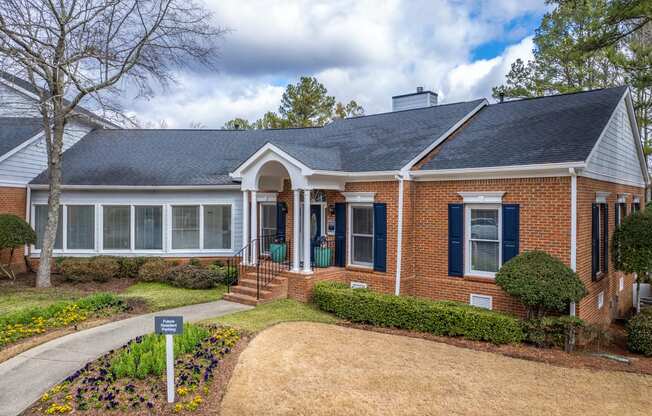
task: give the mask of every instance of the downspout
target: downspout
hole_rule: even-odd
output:
[[[402,261],[402,250],[403,228],[403,213],[404,191],[404,178],[410,174],[402,174],[395,176],[399,183],[398,197],[397,232],[398,233],[397,240],[396,268],[395,283],[395,295],[400,296],[401,271]]]
[[[31,188],[29,184],[27,184],[26,191],[26,199],[25,218],[27,223],[33,226],[31,223]],[[30,245],[25,245],[24,250],[24,254],[25,264],[27,268],[27,271],[31,271],[31,265],[28,258],[30,254]]]
[[[569,168],[569,172],[571,176],[571,233],[570,256],[570,267],[575,273],[577,270],[577,171],[573,168]],[[570,316],[576,316],[576,306],[575,302],[571,302],[570,307]]]

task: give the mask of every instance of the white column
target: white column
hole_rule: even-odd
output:
[[[242,247],[246,247],[250,243],[249,222],[249,202],[248,193],[247,189],[242,191],[243,197],[243,212],[242,216],[243,220],[242,232],[243,230],[242,239]],[[242,263],[248,264],[248,254],[247,250],[244,250],[242,256]]]
[[[300,271],[299,256],[299,251],[301,246],[300,237],[300,212],[301,208],[300,201],[300,190],[296,189],[293,192],[293,243],[293,265],[292,270],[296,272]]]
[[[310,230],[310,212],[311,190],[304,190],[303,231],[303,273],[312,273],[311,267]]]
[[[258,249],[257,247],[258,243],[257,239],[258,235],[257,216],[257,191],[251,191],[251,206],[250,219],[251,230],[250,228],[252,242],[251,247],[251,264],[256,264],[258,259]]]

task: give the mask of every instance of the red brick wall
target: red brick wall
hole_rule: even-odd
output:
[[[611,258],[612,245],[611,240],[615,226],[615,205],[619,194],[627,193],[626,201],[628,215],[631,211],[631,204],[634,196],[638,196],[641,202],[641,208],[644,209],[645,194],[644,189],[586,178],[578,176],[578,226],[577,253],[577,271],[587,288],[589,293],[580,303],[577,308],[578,317],[590,322],[609,322],[618,317],[626,315],[632,309],[632,286],[634,279],[632,275],[626,275],[615,270]],[[609,239],[609,260],[608,273],[599,281],[592,281],[591,270],[592,250],[591,246],[592,224],[592,204],[596,201],[596,192],[610,192],[607,198],[607,204]],[[600,309],[596,306],[599,292],[604,292],[604,306]],[[620,276],[624,277],[624,290],[619,292],[619,280]]]
[[[24,219],[26,210],[26,188],[10,187],[0,187],[0,213],[7,213],[14,214]],[[23,248],[19,248],[14,251],[14,256],[11,263],[15,270],[20,272],[25,271],[24,257],[24,252]],[[4,263],[9,255],[9,251],[0,253],[0,254]]]

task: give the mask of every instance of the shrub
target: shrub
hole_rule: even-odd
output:
[[[627,325],[627,344],[630,351],[643,354],[647,356],[652,356],[652,314],[640,314],[630,319]]]
[[[118,276],[120,266],[117,259],[109,256],[100,256],[89,258],[66,258],[62,260],[59,267],[61,273],[66,280],[77,282],[91,282],[89,281],[105,282]]]
[[[140,269],[146,262],[150,261],[151,257],[119,257],[118,261],[120,268],[119,272],[119,276],[123,278],[130,278],[134,279],[138,277]]]
[[[568,343],[578,329],[584,328],[584,323],[580,318],[569,316],[558,316],[554,317],[547,317],[522,321],[522,326],[525,337],[525,342],[533,344],[539,347],[553,347],[568,348]]]
[[[165,275],[164,280],[169,283],[175,286],[190,289],[209,289],[214,287],[222,281],[221,276],[211,270],[200,268],[189,264],[187,265],[176,266],[170,269]]]
[[[520,300],[526,308],[529,319],[540,318],[549,312],[564,313],[571,302],[577,302],[586,295],[585,286],[575,272],[558,259],[542,251],[529,251],[521,254],[513,258],[503,265],[496,275],[496,282],[504,291]]]
[[[188,263],[189,265],[197,267],[202,267],[202,265],[201,261],[197,258],[191,258]]]
[[[0,214],[0,250],[9,249],[8,263],[0,263],[0,268],[3,274],[13,281],[16,277],[11,265],[14,254],[16,248],[24,246],[26,244],[36,244],[36,233],[26,221],[15,215],[9,214]]]
[[[625,217],[615,231],[612,238],[612,257],[616,269],[628,273],[637,273],[637,294],[640,293],[640,284],[646,280],[647,273],[652,270],[652,210],[647,209]],[[635,305],[638,305],[639,299],[634,300]]]
[[[236,283],[237,279],[237,268],[233,266],[224,266],[220,261],[219,263],[215,262],[208,267],[208,270],[216,274],[216,279],[223,283],[232,285]]]
[[[140,267],[138,274],[139,280],[146,282],[165,282],[165,277],[167,273],[171,267],[166,261],[160,258],[156,258],[148,261]]]
[[[318,282],[314,288],[314,300],[321,310],[333,313],[339,317],[354,322],[419,331],[445,336],[461,336],[468,339],[487,341],[498,344],[522,342],[524,335],[517,318],[496,312],[459,303],[435,301],[376,293],[363,289],[350,289],[344,284],[332,282]]]

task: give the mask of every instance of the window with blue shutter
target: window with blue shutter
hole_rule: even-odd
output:
[[[374,254],[373,267],[375,271],[386,272],[386,257],[387,235],[386,204],[382,203],[373,203],[374,239]]]
[[[603,241],[602,245],[603,249],[603,255],[602,262],[603,260],[602,270],[604,273],[608,272],[609,257],[608,252],[609,228],[608,223],[609,225],[608,214],[608,208],[607,204],[602,204],[603,214],[603,224],[602,228],[603,234]]]
[[[519,254],[519,242],[520,210],[518,204],[502,204],[502,262],[503,264]]]
[[[592,206],[592,246],[592,269],[592,277],[595,281],[600,270],[600,211],[599,204],[594,203]]]
[[[277,235],[281,240],[285,241],[286,235],[286,221],[287,207],[285,202],[277,202],[277,210],[276,214],[277,216],[276,220],[277,230]]]
[[[335,265],[339,267],[344,267],[346,264],[346,203],[336,203],[335,206]]]
[[[464,230],[464,204],[448,204],[448,274],[451,276],[463,276],[464,272],[464,250],[463,246]]]

